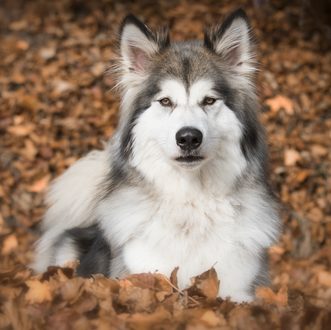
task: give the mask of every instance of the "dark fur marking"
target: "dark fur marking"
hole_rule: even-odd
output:
[[[217,68],[215,68],[215,72],[217,72],[217,75],[214,80],[215,85],[214,89],[217,93],[222,99],[225,104],[232,110],[234,109],[235,105],[235,95],[234,91],[232,91],[230,87],[227,83],[222,77]]]
[[[120,35],[122,35],[122,33],[126,25],[130,25],[130,24],[134,25],[140,29],[145,35],[149,40],[156,41],[154,36],[152,32],[148,27],[147,25],[146,25],[138,19],[138,18],[131,14],[129,14],[124,19],[120,28]]]
[[[190,61],[188,57],[183,57],[182,60],[182,66],[183,70],[182,77],[183,77],[186,88],[188,91],[189,85],[189,74],[191,70],[190,71],[191,66]]]
[[[262,286],[270,286],[270,278],[268,268],[269,270],[269,261],[268,254],[267,250],[264,250],[261,256],[260,261],[259,271],[251,285],[251,293],[254,294],[257,287]]]
[[[164,27],[166,28],[161,29],[158,33],[154,33],[150,28],[138,19],[138,18],[131,14],[129,14],[129,15],[125,17],[120,28],[120,36],[121,36],[126,25],[132,24],[133,25],[140,29],[149,40],[153,41],[158,45],[159,49],[160,50],[162,50],[170,45],[170,40],[168,28]]]
[[[94,225],[86,228],[74,228],[67,231],[65,235],[73,240],[78,249],[79,253],[79,257],[80,263],[77,269],[77,273],[79,276],[88,277],[94,274],[100,273],[108,277],[109,273],[111,254],[110,247],[105,239],[97,225]]]
[[[153,98],[155,94],[159,93],[159,88],[157,82],[151,79],[148,84],[144,90],[137,98],[134,102],[134,106],[135,110],[134,110],[128,123],[123,133],[121,140],[121,147],[120,149],[122,158],[127,161],[132,151],[133,140],[132,131],[135,126],[137,121],[139,117],[144,111],[150,107]]]
[[[247,15],[243,9],[239,9],[235,11],[224,20],[223,24],[216,28],[217,29],[210,30],[206,30],[204,36],[204,43],[205,47],[214,52],[216,51],[215,47],[217,43],[222,37],[226,31],[231,25],[236,18],[243,18],[246,23],[249,30],[250,30],[250,26]]]

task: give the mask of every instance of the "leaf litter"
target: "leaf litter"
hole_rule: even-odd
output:
[[[11,329],[216,329],[329,329],[331,322],[331,203],[331,41],[327,1],[221,1],[204,0],[197,2],[162,1],[153,3],[149,1],[127,2],[64,0],[53,2],[24,2],[3,0],[0,9],[0,98],[0,307],[0,329]],[[270,288],[258,287],[256,301],[249,304],[237,304],[217,298],[218,286],[222,291],[222,279],[211,269],[193,279],[191,287],[182,291],[178,289],[176,269],[168,279],[161,274],[133,274],[124,279],[112,279],[98,275],[85,279],[75,276],[75,264],[63,268],[51,267],[44,274],[34,275],[28,266],[33,257],[33,245],[39,234],[38,225],[45,210],[44,193],[50,181],[90,150],[101,147],[117,126],[118,95],[110,88],[114,85],[113,77],[102,74],[114,58],[117,32],[121,19],[131,11],[153,27],[169,21],[173,40],[202,37],[203,26],[217,21],[231,10],[240,6],[246,9],[259,42],[258,52],[261,68],[258,78],[258,87],[262,105],[261,119],[265,125],[269,142],[271,183],[282,204],[283,233],[280,242],[269,250],[272,283]]]

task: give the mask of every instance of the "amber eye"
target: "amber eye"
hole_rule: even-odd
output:
[[[159,100],[159,102],[162,106],[167,107],[171,107],[172,105],[172,103],[170,99],[168,98],[163,98]]]
[[[216,101],[216,99],[211,97],[205,97],[202,103],[205,107],[206,106],[213,105]]]

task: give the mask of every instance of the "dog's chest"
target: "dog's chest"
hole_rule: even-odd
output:
[[[122,248],[125,265],[132,273],[159,271],[168,275],[176,266],[181,266],[192,276],[213,266],[234,243],[237,223],[236,219],[239,207],[230,199],[221,198],[215,195],[201,194],[192,199],[180,200],[151,198],[132,189],[125,189],[109,200],[101,207],[103,219],[102,223],[111,241]]]

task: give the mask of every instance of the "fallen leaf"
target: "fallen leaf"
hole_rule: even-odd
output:
[[[28,25],[28,22],[25,20],[18,20],[20,21],[15,21],[10,24],[9,27],[12,31],[20,31],[26,29]]]
[[[316,207],[315,207],[311,209],[308,214],[308,218],[312,221],[317,222],[315,223],[319,223],[324,220],[324,215],[320,208]]]
[[[16,43],[16,48],[20,50],[24,50],[24,51],[28,49],[29,47],[29,43],[27,41],[23,40],[18,40]]]
[[[301,183],[305,181],[309,176],[311,173],[311,171],[309,170],[300,170],[295,176],[295,181],[299,183]]]
[[[35,303],[41,303],[52,300],[52,293],[48,282],[44,281],[45,282],[41,282],[38,280],[29,280],[25,282],[29,289],[26,295],[25,294],[25,299],[30,303],[34,304]]]
[[[266,100],[266,104],[270,107],[271,111],[275,113],[282,109],[284,109],[287,114],[291,115],[294,113],[294,109],[293,102],[288,98],[282,95],[278,95],[273,98]]]
[[[217,298],[219,290],[219,283],[220,281],[218,279],[217,274],[214,268],[211,268],[211,269],[203,273],[202,274],[191,279],[192,283],[192,285],[188,290],[189,294],[196,294],[200,296],[206,297],[209,300],[214,300]]]
[[[31,140],[27,139],[26,139],[24,143],[25,144],[24,149],[20,152],[29,160],[34,160],[36,155],[37,155],[38,151],[35,145]]]
[[[271,288],[267,287],[258,287],[256,290],[256,297],[260,299],[261,299],[267,303],[271,304],[275,304],[281,306],[286,306],[288,302],[288,298],[287,287],[283,286],[276,294]]]
[[[270,254],[283,255],[285,253],[285,249],[282,247],[278,245],[275,245],[269,248],[269,252]]]
[[[61,80],[55,80],[54,82],[53,80],[53,85],[55,96],[59,96],[64,93],[70,91],[71,91],[74,89],[74,85],[71,83],[67,81]]]
[[[327,147],[326,149],[325,147],[321,145],[315,144],[316,145],[312,145],[311,148],[312,154],[317,157],[322,157],[327,155],[328,153]]]
[[[46,48],[42,48],[39,52],[40,56],[45,60],[49,60],[55,57],[56,53],[56,49],[53,47],[50,47]]]
[[[220,318],[218,318],[215,312],[211,310],[208,310],[202,315],[200,319],[210,327],[215,327],[219,325],[220,325],[221,321]],[[224,325],[223,323],[222,325]]]
[[[26,125],[21,125],[11,126],[7,128],[8,132],[14,135],[19,136],[25,136],[29,135],[34,129],[36,127],[32,124],[24,124]]]
[[[321,285],[326,286],[331,288],[331,272],[327,271],[320,271],[317,276],[318,280],[318,281]]]
[[[170,278],[171,283],[177,288],[178,288],[178,280],[177,276],[179,268],[180,267],[176,267],[171,273]]]
[[[301,158],[301,156],[299,152],[294,149],[286,149],[284,153],[284,162],[285,166],[292,166],[296,164]]]
[[[119,303],[129,309],[130,312],[137,312],[148,311],[152,309],[157,300],[154,293],[154,290],[148,289],[143,289],[132,285],[130,286],[122,286],[119,292],[118,299]]]
[[[105,71],[105,66],[104,64],[99,62],[99,63],[94,64],[91,69],[92,74],[96,77],[101,76]]]
[[[51,177],[49,174],[36,181],[26,189],[30,192],[38,193],[44,191],[47,187],[50,181]]]
[[[37,97],[33,95],[23,95],[18,101],[18,105],[23,108],[27,110],[33,111],[38,110],[41,106],[41,105]]]
[[[7,255],[11,253],[14,249],[15,250],[18,245],[18,243],[16,235],[12,234],[8,236],[4,239],[4,240],[2,244],[2,253],[3,255]]]
[[[60,289],[61,291],[62,298],[72,304],[76,302],[80,297],[84,291],[84,280],[81,278],[72,278],[74,279],[69,279],[65,282],[63,284]]]

